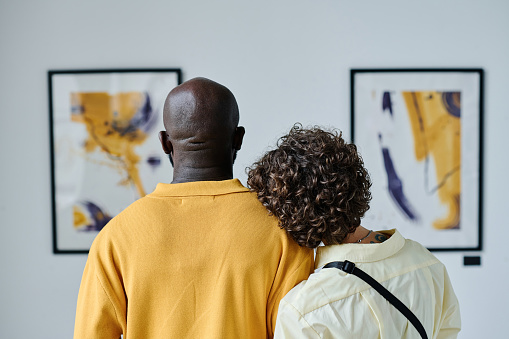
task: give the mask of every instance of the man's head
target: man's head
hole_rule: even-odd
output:
[[[191,176],[205,177],[212,176],[220,177],[229,171],[231,176],[233,162],[237,151],[241,148],[244,131],[244,127],[238,127],[239,117],[239,110],[234,96],[227,88],[213,81],[203,78],[194,78],[174,88],[167,96],[164,107],[164,125],[166,130],[159,133],[159,137],[164,151],[172,159],[178,175]],[[187,178],[192,180],[201,178]]]
[[[346,143],[340,133],[325,131],[319,128],[302,129],[301,125],[295,125],[288,134],[280,138],[277,148],[267,153],[250,168],[248,175],[248,186],[257,193],[258,198],[269,211],[279,219],[280,224],[299,245],[315,249],[322,241],[329,245],[342,243],[346,236],[360,226],[360,220],[369,208],[371,181],[355,145]]]

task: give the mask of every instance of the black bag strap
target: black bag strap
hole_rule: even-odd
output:
[[[363,280],[370,285],[386,299],[404,315],[413,325],[417,330],[423,339],[427,339],[428,338],[425,330],[423,326],[416,316],[395,296],[379,283],[368,274],[363,271],[355,266],[355,264],[349,261],[345,260],[344,262],[338,261],[329,263],[324,266],[324,268],[336,268],[341,270],[347,273],[352,274],[358,277]]]

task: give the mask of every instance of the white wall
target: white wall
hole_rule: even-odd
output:
[[[82,1],[60,0],[34,1],[0,1],[0,146],[1,150],[0,241],[0,338],[71,338],[73,329],[75,303],[86,255],[52,255],[51,231],[48,103],[46,73],[48,69],[182,67],[185,80],[197,76],[208,77],[228,86],[237,97],[241,110],[241,122],[247,130],[244,147],[237,160],[236,173],[245,182],[245,168],[296,121],[340,127],[349,138],[349,69],[355,67],[481,67],[486,70],[484,215],[485,249],[482,253],[482,267],[462,267],[463,253],[436,254],[447,266],[462,306],[463,328],[460,338],[498,338],[504,336],[508,303],[509,257],[506,240],[507,147],[508,143],[507,80],[509,76],[509,1],[435,0],[424,2],[401,0],[348,1],[344,0],[216,1],[199,0],[185,1]]]

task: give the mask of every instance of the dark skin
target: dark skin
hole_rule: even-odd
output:
[[[159,132],[159,137],[163,150],[173,161],[174,170],[172,183],[178,183],[198,181],[215,181],[233,179],[233,165],[237,151],[240,150],[245,132],[244,127],[238,126],[239,116],[238,107],[234,96],[226,87],[205,78],[194,78],[174,88],[168,95],[165,102],[163,114],[164,125],[166,130]]]

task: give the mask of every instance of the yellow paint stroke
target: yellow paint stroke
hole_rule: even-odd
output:
[[[90,222],[87,216],[83,212],[79,206],[75,205],[73,207],[73,217],[74,223],[73,221],[74,228],[79,228],[87,226]]]
[[[415,156],[418,161],[422,161],[429,155],[434,158],[437,181],[438,195],[441,203],[447,207],[447,215],[440,219],[436,219],[433,223],[433,227],[437,229],[444,229],[459,228],[460,222],[460,204],[461,182],[460,170],[461,160],[461,123],[460,118],[448,113],[442,99],[442,92],[423,91],[421,92],[402,92],[409,115],[414,141]],[[453,97],[457,106],[460,107],[459,93],[455,93]]]
[[[84,147],[86,152],[92,152],[97,148],[106,153],[113,160],[120,161],[127,175],[127,180],[122,180],[119,184],[133,183],[140,197],[146,194],[139,175],[138,166],[140,158],[133,149],[144,142],[149,135],[137,128],[129,129],[131,120],[144,102],[144,94],[139,92],[127,92],[111,95],[105,92],[95,92],[93,93],[71,93],[71,103],[74,111],[71,120],[76,122],[85,124],[88,134]]]

